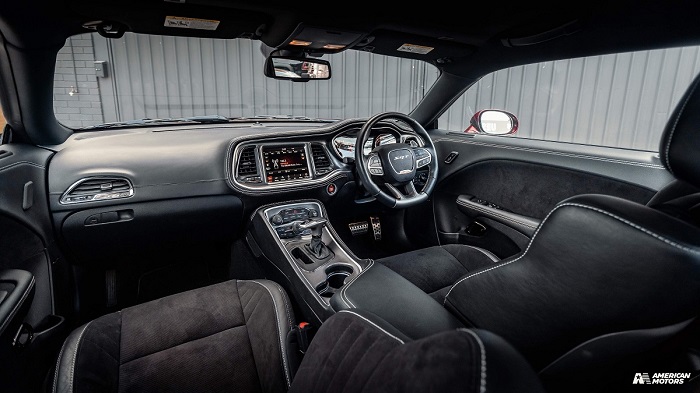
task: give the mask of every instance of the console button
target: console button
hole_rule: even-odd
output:
[[[271,223],[274,225],[279,225],[283,223],[283,219],[281,215],[277,214],[274,214],[270,219]]]
[[[337,187],[334,183],[330,183],[326,188],[326,190],[329,195],[333,195],[336,193],[337,189]]]

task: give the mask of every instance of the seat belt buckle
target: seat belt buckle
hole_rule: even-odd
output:
[[[307,322],[301,322],[296,326],[294,327],[297,337],[298,350],[304,355],[309,346],[309,337],[308,333],[312,328],[311,324]]]

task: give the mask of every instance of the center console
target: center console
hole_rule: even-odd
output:
[[[323,205],[315,199],[264,206],[255,212],[247,239],[248,243],[256,256],[266,258],[281,280],[287,282],[295,299],[306,315],[314,315],[317,323],[321,323],[336,312],[345,309],[357,309],[377,315],[409,337],[414,339],[427,336],[439,331],[456,329],[464,326],[440,304],[416,286],[392,270],[371,260],[357,258],[339,238],[329,221]]]
[[[317,318],[321,322],[334,313],[329,300],[345,286],[357,278],[369,265],[370,261],[357,258],[338,237],[329,221],[325,210],[320,202],[311,200],[264,206],[254,214],[250,231],[247,240],[253,252],[266,257],[277,272],[281,274],[291,287],[300,304],[306,305]],[[270,160],[277,159],[280,155],[271,153]]]

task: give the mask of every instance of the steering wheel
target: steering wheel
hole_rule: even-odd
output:
[[[386,112],[375,115],[365,123],[358,134],[355,146],[355,161],[358,174],[362,182],[371,195],[381,203],[391,208],[401,209],[415,205],[427,200],[437,181],[438,163],[434,145],[425,129],[413,118],[398,112]],[[377,146],[372,150],[368,156],[364,156],[364,147],[369,138],[372,128],[379,122],[389,118],[398,119],[408,124],[424,141],[424,147],[414,147],[404,143],[396,143]],[[427,166],[429,170],[428,178],[422,190],[418,192],[413,183],[417,169]],[[382,186],[387,189],[389,193],[382,190]]]

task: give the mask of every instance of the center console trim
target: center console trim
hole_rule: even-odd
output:
[[[286,245],[278,235],[275,229],[270,222],[270,217],[276,213],[285,209],[307,205],[313,205],[318,211],[321,218],[328,218],[324,207],[319,201],[304,200],[306,201],[295,201],[282,203],[267,207],[262,212],[266,227],[274,238],[277,245],[283,251],[288,263],[292,265],[292,268],[301,279],[307,289],[321,306],[326,307],[330,307],[330,300],[324,300],[318,293],[315,286],[310,282],[296,261],[296,259],[287,248]],[[362,274],[365,269],[360,264],[355,256],[348,253],[344,244],[329,224],[323,228],[323,232],[335,242],[342,253],[341,257],[344,262],[332,262],[328,264],[322,264],[309,272],[315,272],[321,269],[327,269],[335,265],[342,264],[350,264],[357,272],[356,276],[349,282],[344,285],[345,287]],[[273,210],[275,213],[270,214]]]

